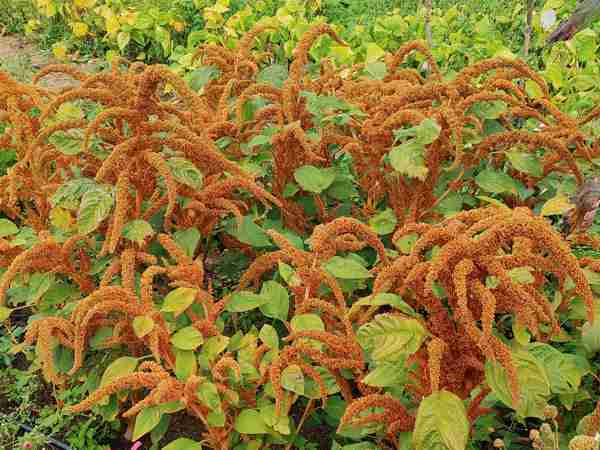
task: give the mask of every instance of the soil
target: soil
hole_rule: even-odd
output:
[[[50,64],[64,63],[64,61],[60,61],[55,58],[47,51],[42,50],[33,43],[27,41],[20,36],[10,35],[0,35],[0,65],[5,64],[10,65],[11,63],[19,65],[26,71],[30,72],[35,72]],[[40,85],[51,90],[59,90],[78,84],[73,79],[66,75],[60,74],[50,74],[41,81]],[[100,66],[99,60],[90,60],[82,62],[72,60],[67,63],[87,72],[95,72]]]

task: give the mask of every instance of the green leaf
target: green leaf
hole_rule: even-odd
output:
[[[230,220],[225,227],[225,231],[229,234],[233,236],[242,243],[255,247],[266,247],[272,245],[269,237],[261,227],[256,224],[251,216],[245,216],[239,226],[236,220]]]
[[[226,418],[225,413],[221,410],[217,411],[211,411],[207,416],[207,422],[209,426],[214,427],[222,427],[224,426],[226,422]]]
[[[377,44],[372,42],[365,45],[366,50],[366,54],[365,61],[367,65],[376,61],[385,55],[385,51]]]
[[[260,295],[265,302],[260,305],[260,309],[263,314],[268,317],[278,319],[283,321],[287,320],[290,303],[288,291],[280,284],[274,281],[266,281],[262,286]]]
[[[12,311],[13,310],[3,306],[0,306],[0,323],[8,319],[12,312]]]
[[[342,279],[364,279],[372,277],[371,273],[363,266],[353,258],[349,257],[334,256],[324,263],[323,266],[328,272],[337,278]]]
[[[69,132],[63,131],[59,131],[52,134],[48,139],[49,143],[53,145],[58,151],[67,156],[73,156],[83,152],[83,139],[81,134],[74,131]]]
[[[11,221],[7,219],[0,219],[0,238],[3,238],[7,236],[13,235],[18,233],[18,227]]]
[[[407,371],[405,358],[401,358],[398,362],[381,362],[374,370],[370,371],[366,377],[361,381],[365,384],[376,387],[387,387],[401,385],[406,381]]]
[[[229,343],[230,338],[226,336],[219,335],[210,337],[206,340],[202,348],[202,352],[206,357],[211,362],[222,352],[226,349]]]
[[[198,292],[197,289],[191,288],[181,287],[169,292],[165,298],[161,310],[163,312],[172,312],[175,316],[179,315],[192,305]]]
[[[168,444],[168,445],[162,448],[162,450],[203,450],[202,444],[187,438],[180,438]]]
[[[403,254],[407,255],[411,253],[413,248],[420,236],[416,233],[413,233],[402,236],[401,238],[394,242],[394,244]]]
[[[179,247],[181,247],[190,258],[193,258],[198,244],[200,242],[201,236],[200,232],[195,228],[188,228],[190,229],[176,231],[173,235],[173,238]]]
[[[551,391],[555,394],[573,394],[578,392],[581,382],[582,377],[592,370],[587,360],[582,356],[563,353],[548,344],[540,343],[534,343],[529,345],[528,350],[532,355],[542,363],[547,372]]]
[[[136,418],[133,433],[132,440],[136,441],[140,438],[146,434],[150,432],[159,424],[161,416],[161,412],[160,407],[152,406],[141,409]]]
[[[138,362],[137,358],[129,357],[120,357],[114,361],[107,367],[102,376],[99,387],[99,389],[108,385],[118,378],[128,375],[134,372],[137,366]],[[100,405],[107,405],[110,398],[106,397],[99,402]]]
[[[198,397],[203,404],[213,411],[221,411],[221,401],[217,387],[214,383],[206,381],[199,385],[197,392]]]
[[[271,349],[278,350],[279,348],[279,337],[277,332],[274,327],[268,324],[264,324],[259,333],[259,337],[264,344]]]
[[[417,320],[390,314],[378,314],[373,320],[362,326],[358,330],[357,337],[360,344],[365,350],[370,351],[373,359],[377,361],[389,360],[396,360],[404,355],[409,355],[415,353],[420,347],[428,334],[426,330]]]
[[[77,216],[78,234],[86,235],[96,230],[101,223],[107,218],[114,204],[114,199],[112,194],[104,188],[97,187],[88,191],[83,195]]]
[[[126,48],[130,41],[130,33],[123,31],[122,31],[118,33],[117,38],[117,43],[120,50],[122,51]],[[135,437],[134,440],[136,440]]]
[[[375,230],[379,235],[385,235],[389,234],[393,232],[397,224],[397,220],[396,216],[394,212],[391,208],[387,208],[385,211],[381,212],[370,218],[369,222],[369,226]]]
[[[390,163],[395,170],[401,174],[424,181],[428,175],[429,171],[425,164],[424,154],[425,148],[422,144],[411,140],[392,149],[389,154]]]
[[[304,375],[299,365],[291,364],[284,369],[281,374],[281,384],[283,388],[300,395],[304,395],[305,391],[305,384]]]
[[[600,351],[600,325],[597,314],[595,321],[593,325],[588,321],[584,323],[581,329],[581,337],[582,343],[586,351],[592,355]]]
[[[437,123],[437,122],[430,118],[426,118],[416,128],[416,140],[419,144],[426,145],[433,143],[439,136],[441,131],[441,127]]]
[[[282,87],[284,82],[288,77],[288,70],[287,65],[281,64],[274,64],[264,68],[258,73],[257,78],[257,82],[263,84],[267,84],[278,88]]]
[[[541,163],[538,157],[530,153],[512,150],[506,153],[506,154],[511,164],[515,169],[520,171],[531,175],[537,177],[543,177],[543,168]]]
[[[267,427],[263,420],[259,411],[251,409],[245,409],[240,412],[235,421],[234,428],[239,434],[265,434],[269,432]]]
[[[142,338],[151,332],[154,328],[155,324],[153,319],[149,316],[143,315],[145,316],[138,316],[134,318],[132,325],[135,334],[138,338]]]
[[[320,331],[325,331],[325,326],[323,322],[319,316],[315,314],[297,314],[291,319],[290,326],[293,332],[304,331],[309,331],[313,330]]]
[[[171,343],[177,348],[181,350],[194,350],[203,343],[203,335],[193,326],[189,326],[181,329],[174,334],[171,338]]]
[[[352,308],[360,306],[380,306],[389,305],[399,310],[408,315],[415,317],[417,316],[417,314],[412,307],[403,300],[399,295],[390,293],[379,293],[379,294],[367,296],[359,300],[352,305]]]
[[[550,395],[550,383],[543,365],[532,355],[524,351],[516,351],[512,353],[513,363],[517,371],[517,377],[520,393],[520,400],[516,411],[519,417],[523,418],[528,417],[532,417],[543,418],[543,410]],[[515,409],[512,403],[511,386],[506,372],[499,362],[487,360],[485,367],[485,377],[487,383],[496,397],[503,403],[508,406]]]
[[[375,61],[365,65],[365,70],[369,75],[372,79],[379,80],[383,80],[388,72],[387,66],[384,62],[380,61]]]
[[[220,70],[213,66],[204,66],[198,69],[197,69],[191,73],[190,78],[190,86],[194,91],[198,91],[204,87],[209,81],[213,79],[217,79],[220,75]]]
[[[485,191],[498,194],[505,193],[517,194],[517,186],[514,180],[508,175],[502,172],[498,172],[491,169],[485,169],[476,176],[475,179],[476,184]]]
[[[534,283],[535,279],[532,273],[534,269],[528,266],[519,267],[509,270],[508,273],[509,277],[514,281],[521,284],[529,284]]]
[[[454,450],[466,450],[470,431],[470,425],[464,404],[454,393],[443,390],[434,393],[423,399],[419,405],[413,436],[413,443],[415,450],[431,450],[435,449]]]
[[[203,175],[192,162],[184,158],[178,157],[172,157],[166,161],[174,178],[181,183],[182,183],[195,189],[201,189],[203,182]]]
[[[567,196],[563,194],[557,194],[556,196],[548,200],[543,206],[540,212],[541,216],[562,215],[576,206],[572,204]]]
[[[50,203],[53,208],[59,206],[64,208],[73,210],[77,208],[77,204],[75,204],[85,193],[98,188],[98,186],[93,179],[85,178],[78,178],[66,182],[59,187],[50,199]]]
[[[74,352],[72,349],[59,345],[54,348],[53,355],[54,363],[57,369],[57,372],[64,374],[69,372],[73,366],[74,360]]]
[[[139,244],[143,243],[145,239],[153,235],[154,231],[151,225],[144,220],[138,219],[128,222],[124,227],[122,233],[125,238],[130,240]]]
[[[178,380],[184,381],[188,379],[192,376],[196,374],[197,370],[197,361],[195,352],[190,350],[180,350],[176,349],[175,354],[176,357],[175,374]]]
[[[334,168],[321,168],[310,165],[305,165],[295,170],[294,177],[297,183],[306,191],[316,193],[320,193],[329,187],[335,179],[336,175]]]
[[[474,106],[470,108],[470,112],[474,113],[481,119],[493,120],[498,118],[507,111],[507,107],[505,103],[499,100],[493,101],[488,101],[475,104]]]
[[[244,312],[249,311],[258,307],[269,301],[262,296],[249,291],[241,291],[233,294],[228,301],[225,306],[225,310],[231,312]]]

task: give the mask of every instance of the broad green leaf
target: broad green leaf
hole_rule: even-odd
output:
[[[151,225],[144,220],[138,219],[127,223],[124,227],[122,233],[125,238],[130,240],[139,244],[143,243],[145,239],[153,235],[154,231]]]
[[[404,358],[403,358],[396,362],[381,362],[374,370],[370,371],[366,377],[361,381],[365,384],[376,387],[386,387],[399,385],[403,384],[406,380],[407,373],[406,362]]]
[[[411,253],[414,246],[416,242],[419,238],[419,235],[415,233],[405,235],[393,243],[403,254],[407,255]]]
[[[54,349],[53,354],[54,363],[56,367],[58,373],[64,374],[69,372],[73,366],[74,360],[74,352],[72,349],[65,347],[61,345],[57,345]]]
[[[281,376],[281,383],[283,388],[300,395],[304,395],[305,391],[305,384],[304,375],[300,366],[293,364],[288,366],[282,371]]]
[[[315,314],[298,314],[293,317],[290,323],[291,329],[296,332],[299,331],[308,331],[312,330],[323,331],[325,330],[325,326],[323,322],[319,316]]]
[[[434,393],[423,399],[419,405],[413,436],[413,443],[415,450],[432,450],[436,449],[453,450],[466,450],[470,431],[470,425],[465,406],[459,397],[448,391],[443,390]]]
[[[379,294],[367,296],[353,303],[351,310],[360,306],[380,306],[389,305],[399,310],[408,315],[415,317],[417,316],[417,314],[412,307],[403,300],[399,295],[390,293],[379,293]]]
[[[532,273],[533,268],[528,266],[519,267],[509,270],[508,273],[509,277],[514,281],[520,284],[529,284],[534,283],[535,279]]]
[[[570,201],[566,195],[562,194],[559,194],[554,197],[546,202],[539,213],[543,216],[562,215],[575,207]]]
[[[208,360],[212,362],[218,355],[226,349],[229,343],[230,338],[226,336],[219,335],[210,337],[205,341],[202,347],[202,353],[206,356]]]
[[[540,343],[534,343],[528,346],[528,351],[534,355],[544,366],[547,372],[551,390],[555,394],[572,394],[577,392],[580,386],[582,377],[592,370],[588,362],[583,356],[563,353],[548,344]]]
[[[166,161],[174,178],[179,182],[196,189],[201,189],[203,182],[203,175],[192,162],[184,158],[178,157],[172,157]]]
[[[365,70],[369,75],[372,79],[379,80],[384,79],[388,72],[387,66],[384,62],[380,61],[375,61],[365,65]]]
[[[61,153],[68,156],[73,156],[83,152],[83,135],[72,130],[71,132],[61,131],[53,133],[48,139],[49,143],[51,144]]]
[[[266,303],[268,300],[262,296],[253,292],[247,291],[241,291],[233,294],[225,306],[225,310],[231,312],[244,312],[252,310]]]
[[[155,324],[153,319],[149,316],[143,315],[145,316],[138,316],[134,318],[132,325],[135,334],[138,338],[142,338],[150,333],[154,328]]]
[[[88,191],[83,195],[77,216],[77,224],[79,234],[85,235],[95,231],[98,227],[108,216],[113,207],[114,201],[113,195],[107,190],[101,187],[97,187]]]
[[[476,176],[475,179],[476,184],[485,191],[498,194],[505,193],[517,194],[517,186],[514,180],[508,175],[502,172],[498,172],[492,169],[485,169]]]
[[[134,372],[137,366],[138,362],[137,358],[129,357],[120,357],[114,361],[107,367],[102,376],[99,387],[101,388],[110,384],[116,379],[130,374]],[[110,398],[106,397],[99,402],[100,405],[107,405]]]
[[[0,306],[0,323],[8,319],[12,312],[12,311],[13,310],[3,306]]]
[[[600,351],[600,325],[597,314],[593,325],[588,321],[584,323],[581,329],[581,340],[584,347],[586,351],[592,355]]]
[[[85,178],[78,178],[66,182],[59,187],[49,200],[52,207],[60,206],[66,209],[76,210],[78,206],[78,202],[84,194],[98,188],[98,186],[93,179]]]
[[[142,409],[136,417],[133,433],[132,440],[136,441],[140,438],[146,434],[150,432],[159,424],[161,416],[161,412],[160,407],[155,406],[151,406]]]
[[[166,446],[161,449],[163,450],[203,450],[203,447],[201,443],[192,440],[187,438],[180,438],[171,442]]]
[[[175,352],[176,361],[175,368],[175,375],[179,380],[184,381],[188,379],[192,376],[196,374],[197,370],[197,363],[196,352],[189,350],[180,350],[176,349]]]
[[[283,87],[283,83],[288,77],[288,70],[287,65],[281,64],[274,64],[264,68],[258,73],[257,78],[257,82],[263,84],[267,84],[279,88]]]
[[[293,268],[289,265],[283,262],[279,261],[278,265],[278,269],[279,273],[282,278],[289,286],[294,287],[298,287],[301,283],[300,279]]]
[[[415,128],[416,132],[416,139],[419,144],[426,145],[433,143],[440,136],[441,128],[436,121],[430,118],[424,120]]]
[[[366,50],[366,54],[365,61],[368,64],[372,63],[376,61],[385,55],[385,51],[377,44],[372,42],[365,45]]]
[[[395,170],[401,174],[406,176],[424,181],[429,173],[429,170],[426,165],[424,155],[425,149],[424,145],[414,141],[410,141],[394,148],[389,152],[390,163]]]
[[[189,326],[181,329],[174,334],[171,338],[171,343],[177,348],[181,350],[194,350],[203,343],[203,335],[193,326]]]
[[[275,415],[275,404],[270,404],[260,408],[261,417],[265,425],[276,432],[285,435],[289,435],[291,432],[290,421],[290,417],[284,414]]]
[[[240,412],[235,421],[234,428],[239,434],[265,434],[269,432],[267,427],[263,420],[259,411],[252,409],[245,409]]]
[[[161,310],[163,312],[170,312],[177,316],[184,312],[189,307],[193,304],[198,291],[193,288],[180,287],[170,292],[165,298]]]
[[[229,234],[233,236],[242,243],[255,247],[266,247],[272,245],[269,237],[261,227],[256,224],[251,216],[245,216],[239,226],[236,220],[230,220],[225,227],[225,231]]]
[[[512,359],[517,372],[517,378],[520,394],[520,400],[516,410],[518,416],[522,418],[529,417],[543,418],[543,410],[550,396],[550,383],[546,371],[540,361],[528,352],[519,350],[512,352]],[[499,362],[487,360],[485,367],[485,377],[487,383],[496,397],[504,404],[515,409],[512,403],[511,386],[506,372]]]
[[[102,348],[105,341],[113,336],[114,332],[113,327],[104,326],[98,328],[90,339],[89,343],[91,348],[96,350]]]
[[[188,228],[190,229],[180,230],[176,231],[173,235],[173,238],[179,247],[181,247],[189,257],[193,258],[198,244],[200,242],[201,236],[200,232],[195,228]]]
[[[221,410],[217,410],[219,411],[212,411],[207,415],[207,419],[206,419],[209,426],[214,427],[222,427],[224,426],[226,422],[226,418],[225,413]]]
[[[191,73],[190,78],[190,86],[194,91],[198,91],[204,87],[210,80],[218,78],[220,75],[220,70],[213,66],[204,66],[198,69],[197,69]]]
[[[213,411],[217,411],[221,410],[221,401],[217,387],[214,383],[206,381],[199,385],[197,392],[198,397],[202,403]]]
[[[336,174],[334,168],[321,168],[310,165],[305,165],[295,170],[294,177],[297,183],[306,191],[316,193],[320,193],[329,187],[334,181]]]
[[[285,321],[288,316],[290,303],[288,291],[281,284],[270,280],[263,283],[260,294],[264,301],[259,307],[261,311],[265,316]]]
[[[506,112],[507,108],[506,104],[501,101],[485,101],[487,102],[476,103],[471,109],[479,118],[491,120],[499,118],[502,114]]]
[[[366,350],[371,352],[372,358],[376,361],[381,361],[386,360],[390,361],[397,360],[405,355],[409,355],[416,352],[421,346],[428,334],[426,330],[417,320],[390,314],[380,314],[375,316],[373,320],[362,326],[358,329],[357,336],[360,345]]]
[[[397,224],[397,220],[396,216],[394,212],[391,208],[387,208],[386,210],[375,215],[369,219],[369,226],[374,229],[377,234],[381,235],[385,235],[389,234],[393,232]]]
[[[543,177],[543,168],[541,163],[538,157],[530,153],[511,150],[506,153],[506,155],[511,164],[515,169],[533,176],[538,177]]]
[[[0,238],[3,238],[7,236],[13,235],[18,233],[18,227],[11,221],[7,219],[0,219]]]
[[[362,265],[354,259],[349,257],[334,256],[324,263],[323,266],[328,272],[337,278],[344,279],[364,279],[372,277],[371,273]]]
[[[259,337],[263,343],[271,349],[278,350],[279,348],[279,337],[277,332],[274,327],[268,324],[264,324],[259,333]]]

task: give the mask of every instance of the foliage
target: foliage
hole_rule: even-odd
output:
[[[272,31],[264,23],[243,36],[233,48],[212,43],[198,47],[189,63],[211,71],[190,84],[166,67],[115,59],[109,71],[89,75],[66,65],[45,67],[28,85],[0,72],[0,148],[15,154],[18,162],[0,179],[0,209],[7,219],[0,223],[0,312],[8,330],[21,308],[31,311],[25,336],[13,351],[32,354],[32,368],[55,386],[68,414],[92,411],[112,422],[118,415],[131,423],[131,435],[159,443],[175,413],[191,415],[202,431],[202,442],[178,436],[162,448],[259,448],[308,445],[310,420],[328,430],[321,448],[435,448],[462,449],[493,441],[490,422],[506,443],[516,437],[511,422],[544,421],[554,438],[559,431],[547,414],[548,405],[556,405],[573,426],[560,430],[563,440],[600,432],[594,373],[598,346],[597,297],[600,283],[598,226],[587,205],[600,154],[592,133],[599,109],[573,117],[556,108],[545,80],[520,59],[487,58],[448,76],[422,41],[409,42],[393,53],[366,46],[367,63],[337,67],[329,57],[310,65],[324,40],[353,52],[328,24],[313,25],[299,40],[289,67],[275,69],[254,46]],[[213,286],[214,255],[225,251],[243,253],[251,262],[236,284]],[[56,94],[39,87],[38,81],[55,72],[68,74],[81,84]],[[572,209],[586,220],[566,220],[561,214]],[[86,399],[63,395],[80,386]],[[415,69],[413,54],[427,62]],[[288,52],[287,43],[272,50]]]

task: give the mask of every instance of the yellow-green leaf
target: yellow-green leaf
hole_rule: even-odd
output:
[[[194,301],[197,293],[197,289],[192,288],[180,287],[170,292],[165,298],[161,311],[164,312],[172,312],[177,316],[184,312]]]
[[[134,318],[132,325],[135,334],[138,338],[142,338],[148,334],[152,331],[155,325],[154,321],[151,317],[147,316],[138,316]]]
[[[561,215],[574,208],[575,207],[564,194],[558,194],[553,198],[547,201],[543,206],[540,212],[542,216]]]
[[[443,390],[432,394],[425,398],[420,402],[413,434],[413,443],[415,450],[432,450],[436,449],[453,450],[466,450],[470,431],[470,425],[465,406],[459,397],[448,391]]]

